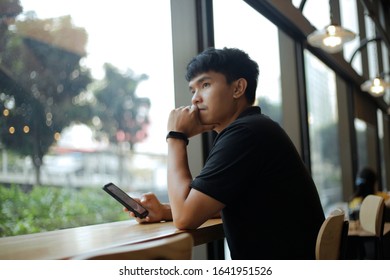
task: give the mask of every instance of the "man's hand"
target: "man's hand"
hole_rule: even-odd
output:
[[[168,120],[167,131],[176,131],[184,133],[188,138],[199,134],[214,129],[215,125],[211,124],[211,125],[202,124],[199,117],[199,110],[197,106],[194,105],[190,106],[183,106],[172,110],[169,116]]]
[[[138,198],[133,198],[149,211],[149,214],[146,218],[142,219],[135,217],[134,213],[125,208],[124,207],[124,211],[129,212],[129,215],[137,220],[138,223],[151,223],[163,221],[172,220],[172,216],[171,211],[169,204],[162,204],[155,195],[156,194],[151,193],[147,193],[143,195],[142,195],[140,199]]]

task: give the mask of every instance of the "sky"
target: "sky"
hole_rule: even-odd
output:
[[[118,67],[123,69],[130,68],[139,73],[151,72],[150,60],[139,54],[147,51],[155,52],[154,43],[165,41],[159,48],[170,47],[170,38],[166,37],[164,24],[170,26],[170,22],[165,19],[170,17],[169,10],[169,0],[151,0],[147,1],[131,0],[111,0],[112,6],[107,7],[107,1],[82,0],[82,1],[76,0],[21,0],[24,11],[33,10],[37,13],[38,18],[47,18],[71,15],[75,25],[86,29],[89,37],[87,46],[88,56],[85,63],[92,68],[95,77],[102,77],[101,65],[105,62],[109,61]],[[152,1],[154,9],[149,9]],[[159,27],[156,26],[155,21],[159,21]],[[158,27],[161,32],[155,32]],[[159,56],[159,60],[164,58]]]

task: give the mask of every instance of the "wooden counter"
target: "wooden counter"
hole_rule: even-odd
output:
[[[0,259],[16,260],[17,259],[39,259],[43,260],[60,259],[65,259],[99,249],[138,243],[150,240],[162,238],[183,232],[174,227],[173,222],[167,222],[148,224],[139,224],[134,220],[117,222],[74,228],[41,233],[0,238]],[[221,219],[210,219],[197,229],[188,231],[194,238],[195,246],[224,238],[223,228]]]

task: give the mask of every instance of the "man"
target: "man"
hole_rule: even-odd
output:
[[[168,192],[170,204],[161,204],[153,194],[146,194],[140,201],[150,212],[150,216],[140,222],[154,222],[173,219],[174,225],[180,229],[195,229],[208,219],[221,212],[225,232],[232,259],[314,259],[317,233],[324,219],[324,215],[316,188],[292,142],[279,125],[261,113],[260,107],[253,106],[259,72],[257,63],[250,59],[246,53],[237,49],[208,49],[197,56],[188,64],[186,77],[189,82],[189,89],[192,95],[192,106],[177,108],[171,112],[168,121]],[[205,165],[199,175],[194,179],[189,170],[186,146],[190,137],[212,129],[218,133]]]

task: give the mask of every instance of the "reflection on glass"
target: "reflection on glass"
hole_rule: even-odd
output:
[[[328,208],[334,203],[342,201],[341,168],[340,163],[338,125],[338,118],[336,92],[335,75],[327,66],[306,50],[304,54],[305,62],[306,82],[308,103],[310,146],[312,175],[319,192],[322,204],[326,213]]]
[[[241,49],[248,53],[259,65],[260,73],[257,94],[257,101],[261,108],[263,113],[269,116],[278,123],[282,124],[281,92],[278,32],[277,27],[243,1],[235,0],[230,1],[218,0],[213,0],[215,45],[218,48],[229,47],[233,47]],[[243,30],[252,30],[249,32],[243,32]]]
[[[115,182],[125,190],[131,192],[153,191],[165,196],[166,178],[166,166],[165,121],[173,104],[173,76],[170,15],[170,0],[153,0],[153,10],[150,2],[119,0],[114,2],[107,12],[107,2],[66,0],[16,1],[1,1],[0,9],[0,144],[1,154],[0,185],[0,213],[9,213],[0,217],[0,236],[29,233],[110,221],[127,218],[118,205],[113,205],[100,188],[109,181]],[[157,20],[158,29],[154,24]]]

